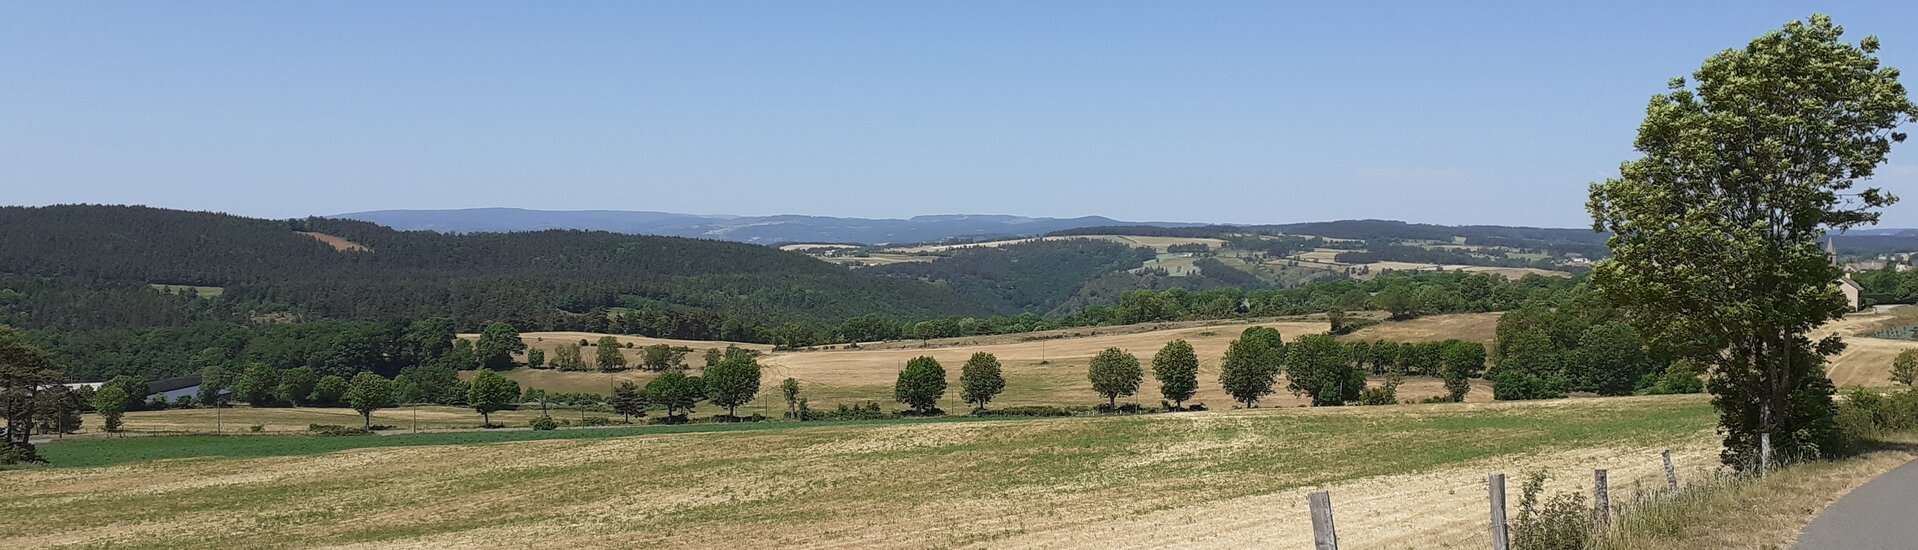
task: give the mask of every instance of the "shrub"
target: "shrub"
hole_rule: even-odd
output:
[[[1541,500],[1547,476],[1541,472],[1532,472],[1522,484],[1518,515],[1511,528],[1512,547],[1527,550],[1580,550],[1586,547],[1592,536],[1592,511],[1581,492],[1557,494],[1548,500]]]
[[[1083,407],[1044,405],[1029,405],[1025,406],[1004,407],[990,411],[981,411],[974,413],[980,416],[1014,416],[1037,417],[1058,417],[1073,416],[1088,413],[1090,409]]]
[[[548,431],[557,429],[558,423],[553,419],[547,416],[543,416],[534,419],[529,422],[529,427],[536,431]]]
[[[312,435],[325,436],[349,436],[372,435],[371,431],[365,428],[359,427],[350,427],[338,425],[316,424],[310,424],[307,431]],[[252,428],[264,428],[257,425]],[[255,433],[262,429],[254,429]]]
[[[264,431],[264,426],[259,424],[249,426],[248,430],[253,433],[260,433]]]
[[[590,416],[582,419],[580,424],[583,426],[607,426],[612,424],[611,420],[607,417],[595,416]]]

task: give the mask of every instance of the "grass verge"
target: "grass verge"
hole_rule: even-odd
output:
[[[1762,478],[1724,478],[1664,500],[1637,504],[1616,520],[1616,527],[1608,535],[1599,538],[1592,547],[1602,550],[1688,550],[1700,548],[1791,548],[1800,531],[1833,502],[1873,478],[1918,457],[1918,432],[1882,438],[1865,453],[1847,459],[1807,463],[1791,467]]]

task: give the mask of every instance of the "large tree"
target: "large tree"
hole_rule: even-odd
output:
[[[1263,327],[1251,327],[1242,332],[1241,337],[1229,343],[1227,351],[1221,363],[1220,384],[1233,399],[1247,408],[1255,407],[1259,399],[1272,393],[1277,377],[1283,366],[1286,351],[1277,330]]]
[[[706,369],[703,374],[706,398],[714,404],[726,408],[728,417],[736,417],[735,411],[738,406],[748,403],[758,395],[761,382],[761,367],[756,360],[749,357],[734,357],[723,360],[718,364]]]
[[[614,411],[624,416],[626,422],[630,422],[633,417],[637,416],[644,417],[648,406],[648,398],[638,385],[630,381],[623,381],[616,387],[609,402]]]
[[[1088,377],[1095,392],[1108,399],[1108,410],[1117,410],[1116,399],[1120,397],[1135,395],[1139,388],[1144,375],[1137,357],[1116,347],[1109,347],[1094,356],[1088,368]]]
[[[1153,375],[1160,384],[1162,398],[1172,402],[1175,408],[1183,408],[1183,402],[1189,399],[1196,393],[1199,362],[1193,347],[1183,339],[1170,341],[1155,354],[1152,361]]]
[[[527,346],[512,325],[504,322],[494,322],[485,326],[478,338],[475,349],[482,367],[497,370],[505,370],[513,367],[515,354],[525,351]]]
[[[1365,385],[1365,373],[1353,367],[1346,353],[1346,348],[1329,334],[1313,334],[1299,337],[1287,349],[1285,367],[1289,389],[1293,394],[1311,398],[1313,406],[1335,406],[1357,400]]]
[[[995,355],[985,352],[977,352],[963,365],[960,377],[962,389],[962,399],[972,404],[979,410],[984,410],[989,402],[1005,389],[1005,384],[1001,365]]]
[[[37,394],[45,387],[62,381],[64,373],[54,362],[50,355],[28,342],[8,326],[0,325],[0,414],[7,422],[4,441],[0,441],[0,464],[40,460],[30,440]]]
[[[1837,335],[1812,340],[1808,331],[1843,314],[1848,307],[1832,282],[1841,275],[1818,244],[1820,237],[1878,220],[1878,209],[1896,200],[1878,188],[1853,188],[1883,164],[1892,145],[1906,137],[1894,129],[1918,113],[1893,69],[1878,63],[1878,39],[1868,36],[1856,45],[1841,40],[1842,29],[1821,14],[1760,36],[1743,49],[1723,51],[1708,58],[1690,81],[1674,78],[1667,92],[1653,96],[1634,146],[1643,156],[1622,165],[1619,177],[1591,185],[1588,207],[1596,230],[1611,232],[1613,258],[1595,265],[1593,282],[1603,295],[1630,312],[1644,334],[1657,335],[1668,346],[1709,365],[1725,446],[1721,459],[1736,468],[1766,470],[1773,461],[1812,458],[1841,450],[1846,446],[1833,421],[1832,385],[1823,372],[1824,359],[1844,348]]]
[[[663,406],[666,410],[668,422],[677,422],[677,412],[684,411],[689,415],[698,401],[704,398],[702,382],[697,378],[687,376],[683,371],[670,370],[660,374],[647,384],[644,389],[644,395],[649,402]]]
[[[628,362],[622,351],[620,342],[614,337],[609,335],[599,338],[594,345],[596,350],[595,365],[600,371],[613,371],[622,370],[627,366]]]
[[[384,408],[392,407],[396,401],[391,381],[386,378],[371,372],[362,372],[355,375],[350,381],[343,397],[345,403],[363,416],[363,427],[370,429],[370,416],[372,412]]]
[[[490,413],[504,409],[520,396],[520,389],[517,383],[492,370],[481,370],[473,379],[468,389],[467,403],[483,416],[483,425],[490,426]]]
[[[895,386],[895,399],[899,402],[907,405],[922,414],[930,413],[937,409],[938,402],[948,387],[944,369],[936,359],[928,356],[920,356],[909,360],[898,376]]]

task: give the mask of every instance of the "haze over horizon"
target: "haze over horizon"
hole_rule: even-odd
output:
[[[549,210],[632,210],[752,216],[782,214],[877,218],[960,213],[1250,224],[1373,218],[1425,223],[1584,227],[1585,188],[1634,155],[1630,145],[1647,99],[1712,54],[1817,11],[1831,14],[1852,40],[1878,35],[1888,66],[1918,68],[1918,13],[1897,2],[1740,6],[1636,4],[1577,5],[1323,5],[1090,3],[945,5],[869,2],[754,6],[635,4],[522,5],[422,4],[12,4],[0,14],[0,71],[33,77],[0,80],[0,174],[11,204],[96,203],[135,204],[281,218],[381,210],[510,207]],[[1918,227],[1918,158],[1898,147],[1874,183],[1909,200],[1885,210],[1884,227]]]

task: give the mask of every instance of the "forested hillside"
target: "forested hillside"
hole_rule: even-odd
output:
[[[465,329],[504,319],[524,329],[602,327],[612,313],[649,317],[678,337],[748,337],[755,328],[791,322],[828,322],[876,312],[908,319],[991,313],[945,288],[914,280],[857,273],[804,256],[749,244],[578,231],[456,235],[397,231],[364,222],[323,219],[271,221],[220,214],[118,206],[58,206],[41,208],[0,207],[0,321],[29,329],[80,330],[270,320],[408,320],[445,315]],[[366,247],[364,251],[340,250],[298,231],[329,234]],[[155,290],[154,285],[192,285],[193,291]]]
[[[1135,268],[1156,255],[1151,250],[1131,247],[1108,241],[1072,239],[1051,241],[1039,241],[995,247],[961,248],[946,257],[929,262],[904,263],[868,268],[866,272],[897,277],[941,282],[972,301],[987,304],[1000,314],[1049,313],[1072,297],[1090,281],[1108,274]]]

